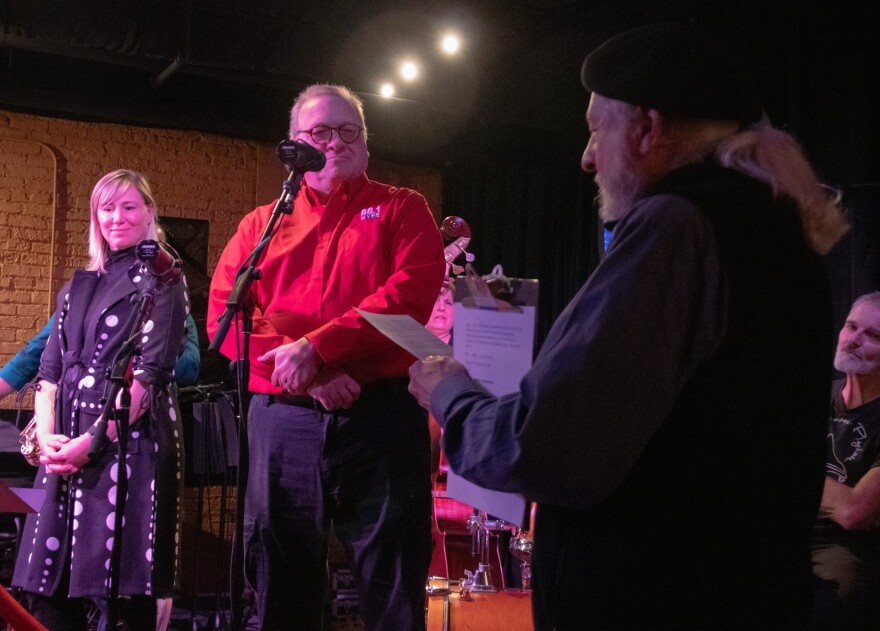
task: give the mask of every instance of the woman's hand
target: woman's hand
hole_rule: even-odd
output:
[[[40,448],[41,454],[50,457],[55,455],[64,445],[70,441],[69,437],[65,435],[41,431],[38,429],[36,433],[36,437]]]
[[[68,439],[62,444],[56,443],[57,447],[50,453],[41,454],[40,460],[48,473],[63,475],[70,475],[80,470],[89,461],[88,452],[92,436],[84,434],[74,439]]]

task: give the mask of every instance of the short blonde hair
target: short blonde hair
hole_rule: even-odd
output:
[[[107,259],[107,253],[108,247],[101,231],[97,216],[99,208],[132,187],[136,189],[144,200],[146,206],[153,210],[153,220],[148,224],[145,239],[157,239],[155,216],[157,215],[155,201],[149,183],[141,173],[125,169],[118,169],[103,176],[95,185],[92,191],[90,201],[89,256],[88,270],[104,272]]]

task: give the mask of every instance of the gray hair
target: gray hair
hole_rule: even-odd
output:
[[[868,304],[879,310],[880,310],[880,291],[873,291],[859,296],[853,303],[850,310],[850,314],[857,307],[863,304]]]
[[[321,96],[335,96],[348,102],[358,114],[363,130],[362,134],[365,142],[367,138],[367,129],[364,115],[363,102],[352,90],[344,86],[332,84],[314,84],[307,87],[296,97],[290,112],[290,121],[289,134],[291,139],[301,130],[297,127],[299,112],[307,100]]]
[[[840,196],[829,192],[820,182],[797,141],[789,134],[773,127],[766,118],[743,129],[734,121],[684,119],[679,117],[667,117],[668,137],[678,145],[670,166],[676,168],[714,154],[722,165],[750,176],[769,185],[776,196],[784,195],[794,201],[799,210],[805,236],[811,249],[820,254],[827,254],[849,228],[839,204]],[[633,124],[646,109],[623,102],[617,107],[627,123]]]
[[[832,195],[820,183],[797,141],[790,135],[773,127],[768,121],[763,120],[725,139],[717,146],[715,153],[722,164],[758,179],[770,185],[775,195],[784,195],[792,199],[799,208],[805,235],[812,249],[819,254],[827,254],[849,228],[839,204],[839,195]]]

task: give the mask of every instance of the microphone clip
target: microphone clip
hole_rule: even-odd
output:
[[[290,170],[294,172],[303,173],[313,171],[319,171],[324,168],[326,161],[326,156],[322,151],[301,140],[285,139],[280,142],[276,148],[276,152],[280,161]]]
[[[179,256],[169,244],[148,239],[136,244],[136,256],[143,266],[147,273],[156,278],[159,284],[172,285],[179,282],[182,271],[182,264]]]

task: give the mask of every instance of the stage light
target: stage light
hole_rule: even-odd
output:
[[[443,37],[441,43],[441,47],[444,52],[450,55],[456,54],[460,48],[460,40],[456,35],[452,34],[448,34]]]
[[[394,95],[395,91],[393,84],[389,83],[383,83],[380,89],[380,93],[383,97],[388,98],[392,97]]]
[[[415,79],[418,74],[418,69],[415,63],[411,61],[407,61],[402,63],[400,67],[400,73],[404,80],[411,81]]]

